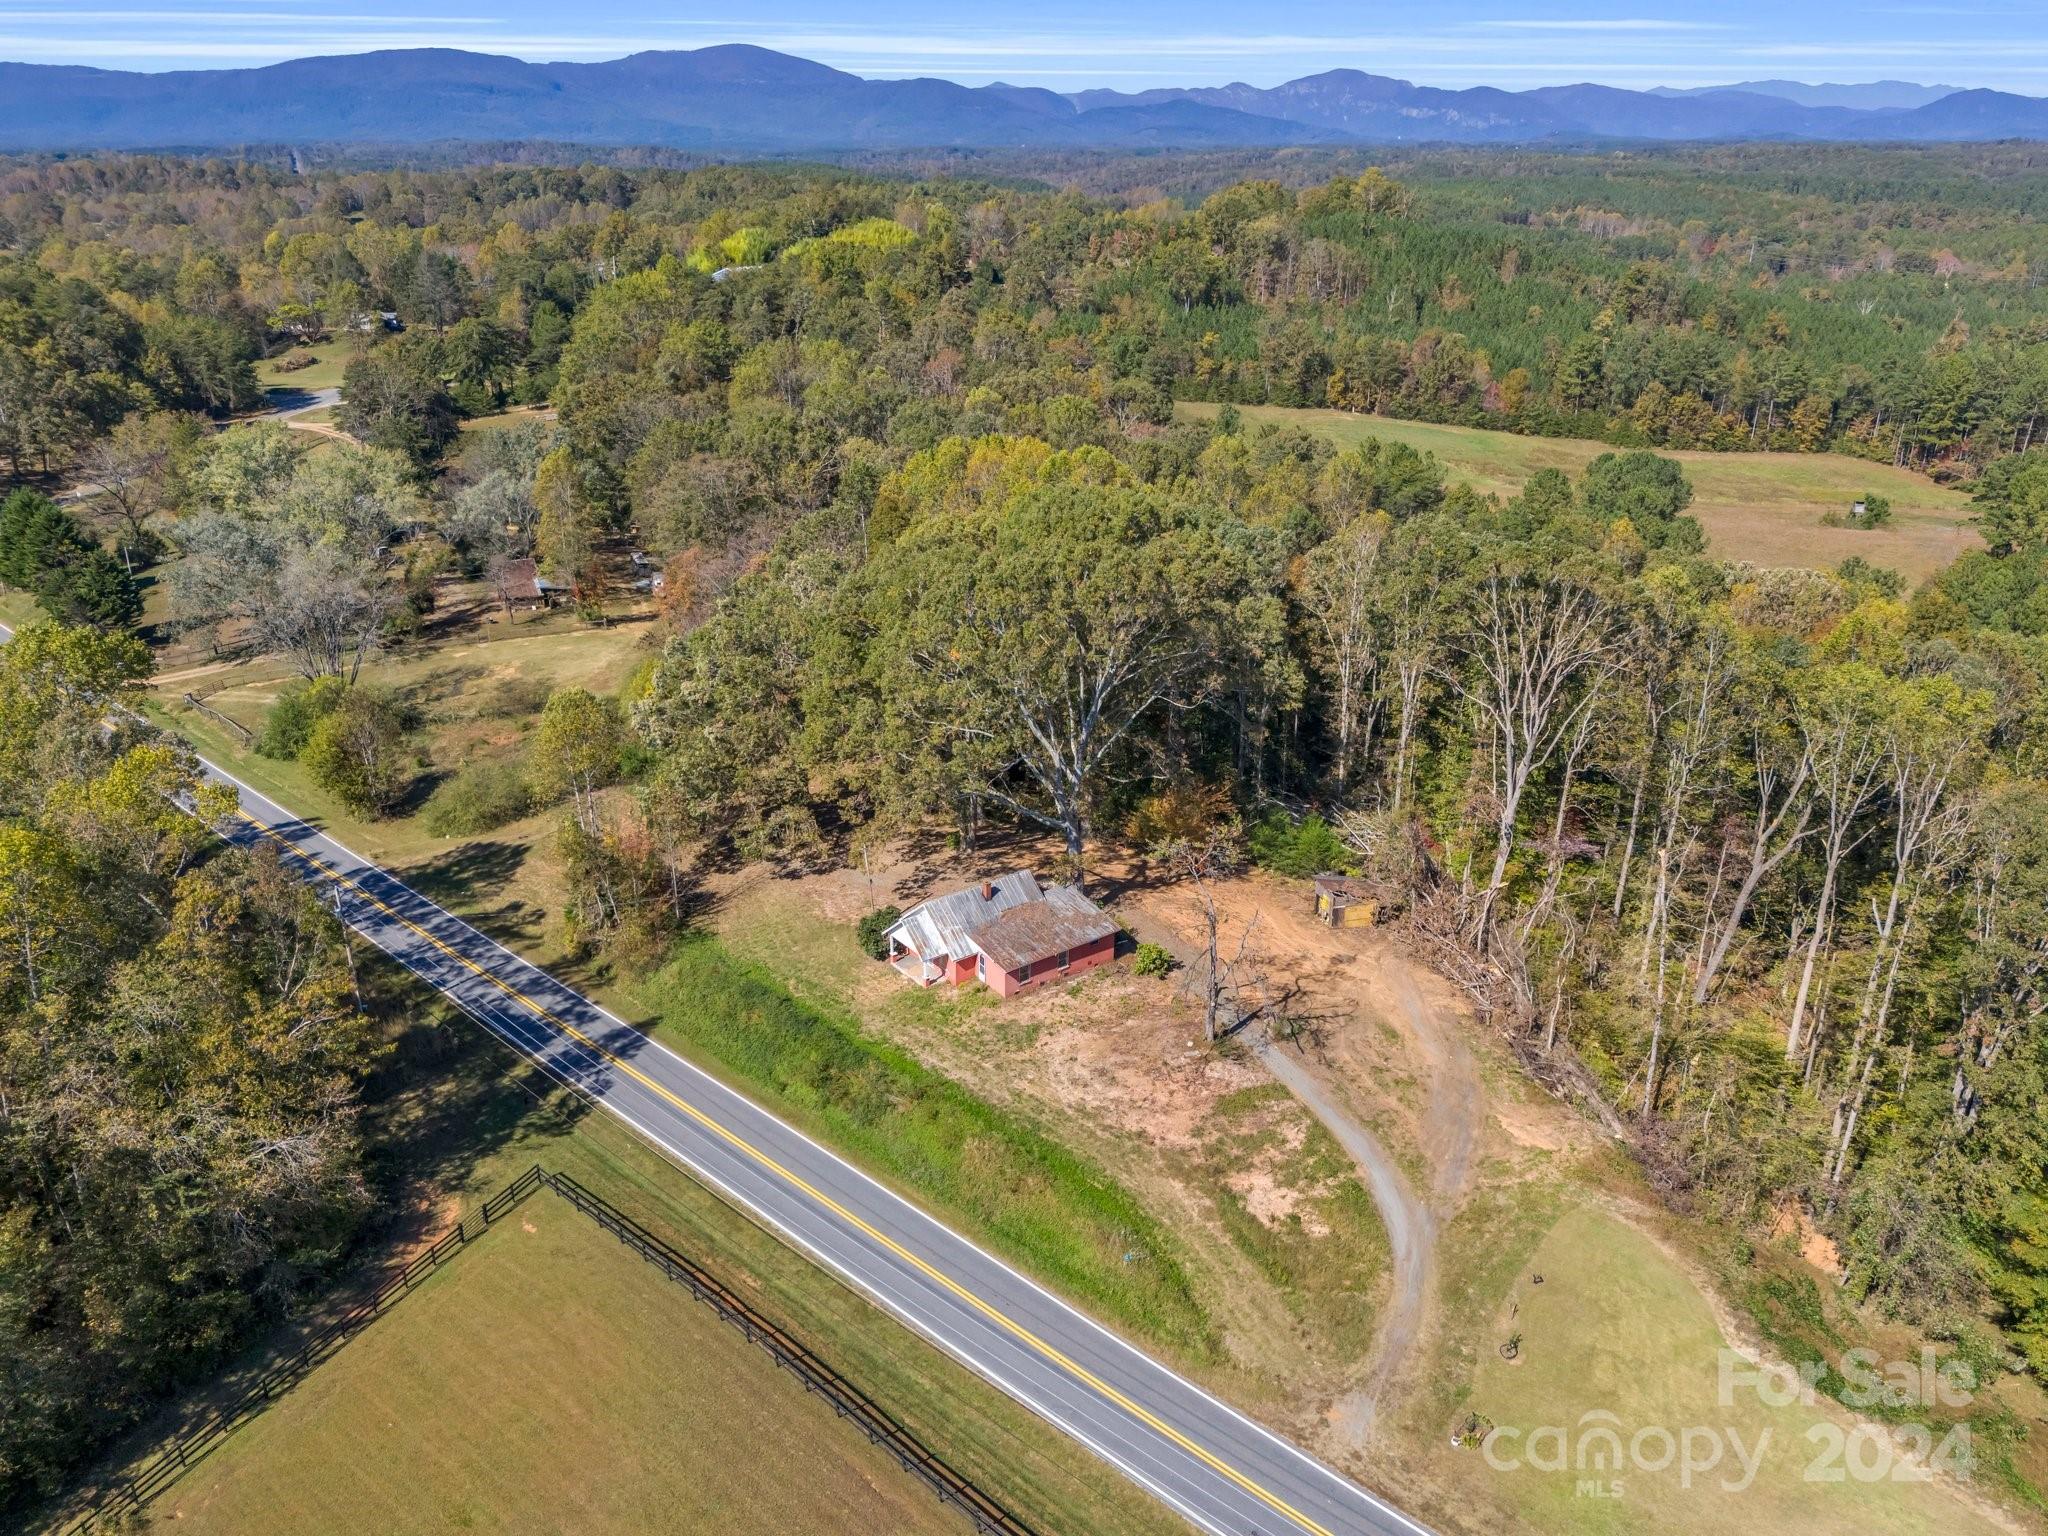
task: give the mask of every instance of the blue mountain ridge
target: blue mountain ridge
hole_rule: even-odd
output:
[[[645,53],[597,63],[542,63],[450,49],[397,50],[301,59],[259,68],[143,73],[65,66],[0,63],[0,150],[223,148],[246,144],[477,141],[562,141],[764,153],[906,148],[1033,149],[1219,148],[1360,142],[1534,143],[1597,140],[1691,141],[1745,139],[1926,142],[2048,137],[2048,101],[1990,90],[1953,90],[1913,107],[1836,105],[1825,96],[1861,87],[1799,87],[1822,98],[1819,106],[1784,95],[1792,81],[1678,94],[1583,84],[1518,91],[1434,88],[1348,68],[1261,88],[1243,84],[1123,93],[1098,89],[1069,94],[1003,84],[975,88],[936,78],[866,79],[812,61],[745,44]],[[1926,89],[1889,81],[1890,98]]]

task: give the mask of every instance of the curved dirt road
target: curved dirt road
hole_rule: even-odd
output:
[[[1252,1049],[1271,1075],[1336,1139],[1353,1161],[1388,1234],[1392,1265],[1391,1294],[1359,1386],[1338,1404],[1338,1422],[1355,1442],[1369,1438],[1379,1401],[1406,1363],[1428,1323],[1435,1300],[1435,1254],[1439,1223],[1456,1209],[1468,1183],[1487,1110],[1485,1093],[1451,1002],[1436,1000],[1430,974],[1407,960],[1383,932],[1331,929],[1310,913],[1299,886],[1256,875],[1220,882],[1215,890],[1230,939],[1256,923],[1258,959],[1295,987],[1308,1010],[1334,1023],[1314,1047],[1276,1044],[1260,1028]],[[1203,963],[1192,924],[1200,914],[1171,884],[1142,886],[1118,912],[1136,937],[1160,943],[1191,970]],[[1385,1107],[1398,1124],[1412,1123],[1414,1144],[1428,1167],[1428,1188],[1424,1191],[1364,1119],[1364,1110]],[[1376,1083],[1390,1067],[1425,1084],[1425,1103],[1410,1108],[1375,1097],[1355,1102],[1348,1089]],[[1378,1025],[1400,1040],[1398,1067],[1388,1063]]]
[[[1255,1048],[1264,1066],[1335,1138],[1358,1166],[1387,1234],[1392,1258],[1393,1283],[1388,1307],[1379,1328],[1365,1386],[1345,1399],[1343,1416],[1360,1439],[1370,1432],[1379,1397],[1418,1339],[1432,1294],[1436,1215],[1416,1194],[1406,1175],[1370,1130],[1339,1106],[1299,1055],[1268,1040]]]
[[[1406,959],[1377,944],[1358,999],[1370,1012],[1399,1012],[1395,1024],[1429,1089],[1421,1140],[1432,1171],[1426,1200],[1376,1134],[1347,1107],[1332,1081],[1329,1061],[1263,1039],[1257,1048],[1260,1061],[1333,1136],[1356,1163],[1388,1235],[1392,1261],[1392,1293],[1361,1388],[1342,1403],[1342,1420],[1360,1442],[1370,1436],[1380,1400],[1419,1340],[1435,1298],[1435,1251],[1439,1219],[1451,1215],[1464,1191],[1485,1113],[1484,1092],[1471,1056],[1442,1012],[1424,995],[1423,982]],[[1331,942],[1357,952],[1355,939],[1332,932]]]

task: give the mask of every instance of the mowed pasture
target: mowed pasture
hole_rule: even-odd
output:
[[[419,814],[434,786],[467,764],[524,762],[529,734],[549,689],[566,686],[613,694],[643,657],[642,626],[630,622],[590,628],[565,611],[508,622],[487,617],[435,641],[373,657],[363,670],[364,681],[393,690],[417,712],[413,786],[395,817],[372,821],[359,817],[312,781],[302,764],[258,755],[244,738],[181,702],[186,689],[252,734],[260,731],[280,692],[296,675],[287,664],[267,655],[218,664],[187,650],[159,674],[153,696],[162,720],[235,778],[311,817],[347,845],[394,868],[425,891],[546,964],[562,959],[556,923],[563,897],[556,852],[560,808],[539,805],[528,815],[479,837],[440,837],[430,832]]]
[[[1683,1262],[1634,1224],[1568,1190],[1513,1190],[1461,1214],[1452,1232],[1445,1291],[1455,1323],[1442,1343],[1431,1385],[1410,1408],[1432,1480],[1459,1509],[1488,1511],[1501,1528],[1640,1535],[1735,1536],[1787,1531],[1831,1536],[1992,1536],[2004,1523],[1983,1504],[1961,1496],[1949,1472],[1923,1462],[1912,1432],[1867,1425],[1825,1397],[1789,1402],[1759,1393],[1734,1349],[1730,1315],[1718,1312]],[[1449,1448],[1445,1430],[1464,1427],[1467,1413],[1479,1414],[1484,1444]]]
[[[312,391],[340,386],[348,363],[353,355],[347,340],[332,340],[307,348],[296,348],[259,362],[255,368],[257,381],[265,390],[284,389]],[[310,365],[286,369],[278,366],[288,358],[294,358],[302,352],[309,353],[314,360]]]
[[[540,1191],[239,1432],[155,1502],[152,1521],[199,1536],[255,1536],[259,1533],[604,1532],[759,1530],[959,1536],[967,1523],[712,1312],[562,1201]]]
[[[1857,554],[1917,582],[1981,545],[1969,497],[1914,472],[1836,454],[1726,453],[1656,450],[1682,463],[1696,493],[1691,511],[1703,525],[1713,555],[1761,565],[1831,569]],[[1483,493],[1510,496],[1539,469],[1554,468],[1574,477],[1612,445],[1589,440],[1533,437],[1498,431],[1417,422],[1331,410],[1246,405],[1237,408],[1248,425],[1299,425],[1346,447],[1371,437],[1403,443],[1438,457],[1453,482],[1464,481]],[[1894,514],[1890,525],[1869,531],[1822,525],[1823,514],[1846,514],[1855,500],[1873,492],[1890,498]],[[1194,420],[1214,415],[1220,406],[1184,402],[1176,410]]]

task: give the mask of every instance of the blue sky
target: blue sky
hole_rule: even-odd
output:
[[[1013,10],[941,0],[870,0],[858,6],[791,0],[712,0],[708,8],[628,0],[581,7],[541,0],[0,0],[0,59],[151,70],[257,64],[298,56],[389,47],[454,46],[537,59],[589,60],[649,49],[747,41],[814,58],[866,76],[939,75],[973,84],[999,79],[1069,89],[1247,81],[1263,85],[1343,65],[1445,86],[1488,84],[1511,88],[1586,80],[1631,86],[1702,84],[1765,77],[1844,81],[1896,78],[2048,94],[2048,5],[2039,0],[1957,0],[1957,4],[1829,0],[1666,0],[1604,7],[1559,0],[1524,5],[1470,0],[1263,5],[1215,0],[1044,0]]]

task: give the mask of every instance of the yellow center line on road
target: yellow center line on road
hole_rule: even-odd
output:
[[[352,879],[239,808],[235,813],[252,827],[497,988],[769,1170],[910,1265],[1075,1377],[1314,1536],[1334,1536],[1330,1531],[1166,1423],[1021,1324],[879,1230],[736,1133],[643,1072],[528,995],[394,909]]]

